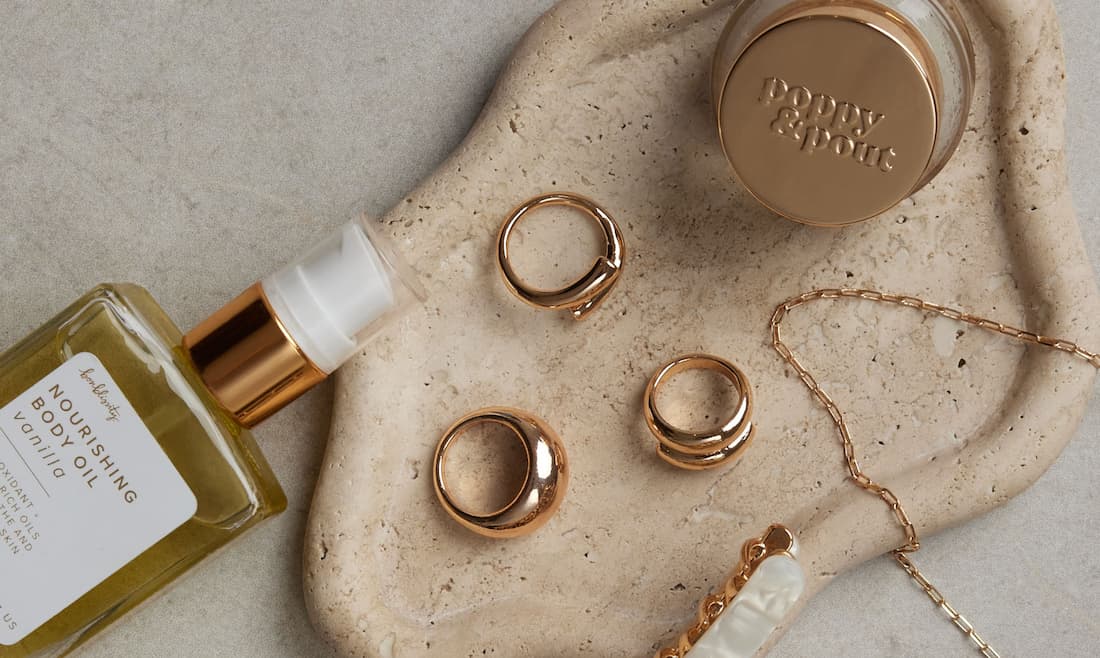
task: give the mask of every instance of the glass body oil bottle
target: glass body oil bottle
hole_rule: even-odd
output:
[[[0,658],[22,658],[65,655],[217,549],[286,507],[286,497],[248,429],[318,383],[358,350],[379,325],[418,296],[416,282],[364,223],[353,222],[298,262],[257,284],[185,336],[144,289],[131,285],[99,286],[0,357]]]

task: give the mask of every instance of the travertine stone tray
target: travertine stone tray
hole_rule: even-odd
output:
[[[799,531],[812,594],[848,569],[903,542],[883,504],[845,481],[839,445],[826,415],[767,345],[767,323],[772,308],[787,297],[816,287],[865,286],[920,295],[1092,345],[1100,343],[1097,294],[1068,195],[1063,149],[1064,82],[1059,30],[1050,0],[985,0],[963,3],[977,44],[979,81],[969,129],[957,156],[931,186],[879,220],[839,231],[806,228],[764,212],[733,180],[717,144],[708,97],[709,59],[732,2],[566,0],[532,27],[465,145],[383,221],[427,284],[429,303],[379,339],[340,375],[332,440],[319,484],[305,549],[307,599],[317,628],[347,655],[411,658],[431,656],[646,656],[686,626],[699,599],[728,574],[741,542],[776,521]],[[1090,396],[1094,373],[1088,365],[908,311],[845,301],[803,312],[792,319],[790,339],[851,418],[866,470],[893,486],[925,535],[969,519],[1009,500],[1042,474],[1069,440]],[[536,412],[560,431],[570,454],[574,478],[560,514],[533,538],[500,542],[478,538],[447,519],[432,495],[429,467],[434,444],[453,419],[487,404],[517,406]],[[608,301],[584,323],[528,308],[506,293],[493,262],[496,230],[513,204],[548,190],[570,190],[596,197],[621,221],[628,243],[627,271]],[[656,458],[639,408],[646,378],[665,360],[698,349],[739,362],[755,384],[759,438],[742,462],[725,472],[679,473]],[[578,223],[555,221],[524,244],[532,271],[561,277],[553,266]],[[568,255],[559,269],[583,270],[585,261]]]

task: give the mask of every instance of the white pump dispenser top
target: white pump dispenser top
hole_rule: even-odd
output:
[[[402,267],[379,236],[369,229],[365,219],[347,224],[300,259],[263,280],[261,284],[272,309],[289,335],[315,366],[326,374],[330,374],[357,353],[390,313],[416,297],[422,297],[414,280]]]

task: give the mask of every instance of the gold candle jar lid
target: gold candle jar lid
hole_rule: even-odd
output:
[[[714,65],[714,94],[721,143],[738,179],[760,202],[780,215],[813,226],[840,226],[866,220],[887,211],[922,187],[942,166],[959,140],[942,147],[943,131],[953,129],[961,135],[961,126],[945,125],[943,104],[946,93],[936,50],[917,27],[885,5],[864,0],[845,2],[791,2],[755,27],[743,25],[746,16],[735,16],[720,42]],[[969,87],[962,105],[969,105]]]

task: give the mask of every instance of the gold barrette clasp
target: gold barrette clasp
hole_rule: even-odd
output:
[[[797,604],[805,588],[805,574],[798,561],[798,544],[794,535],[787,527],[778,524],[769,527],[761,537],[747,540],[742,548],[740,561],[723,588],[702,599],[694,624],[678,638],[676,645],[658,651],[654,658],[712,658],[718,656],[734,658],[749,658],[757,653]]]
[[[658,440],[658,455],[667,462],[677,467],[690,470],[704,470],[728,464],[738,459],[748,448],[753,440],[755,429],[752,424],[753,402],[751,387],[745,374],[730,362],[715,356],[703,354],[692,354],[676,358],[657,371],[650,380],[645,391],[643,403],[647,425]],[[715,429],[701,432],[685,430],[675,427],[662,416],[657,404],[658,392],[667,379],[681,372],[696,369],[711,370],[726,378],[734,387],[738,399],[734,412]]]
[[[445,433],[436,450],[434,460],[434,486],[437,496],[449,515],[466,528],[480,535],[495,538],[511,538],[526,535],[536,530],[549,520],[560,506],[568,483],[568,467],[564,445],[556,433],[542,420],[528,412],[509,408],[487,408],[466,416],[458,421]],[[499,510],[484,514],[473,513],[460,507],[447,484],[446,473],[447,453],[460,437],[475,426],[487,423],[497,424],[511,431],[520,441],[525,451],[527,468],[521,489],[507,505]]]
[[[617,224],[605,210],[593,201],[580,195],[568,193],[555,193],[537,197],[526,202],[515,209],[501,227],[498,238],[498,262],[508,289],[526,303],[539,308],[555,310],[564,309],[569,310],[577,320],[582,319],[596,307],[608,294],[618,280],[623,268],[625,249],[622,233]],[[598,258],[587,274],[573,284],[559,290],[548,291],[532,288],[519,277],[510,263],[509,245],[512,232],[523,217],[534,211],[549,206],[565,206],[579,210],[593,219],[603,231],[606,241],[606,253]]]

